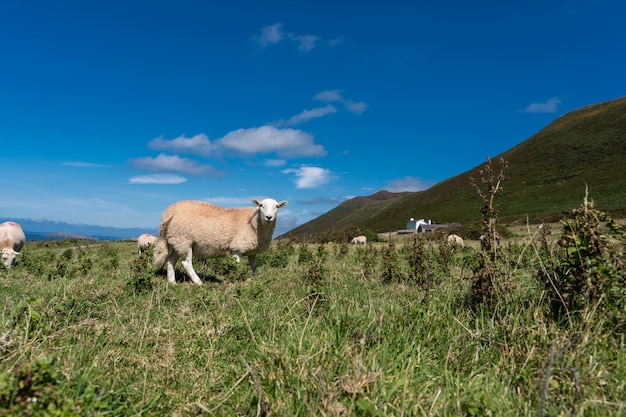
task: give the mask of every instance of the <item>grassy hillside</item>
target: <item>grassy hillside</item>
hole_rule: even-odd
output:
[[[92,243],[60,241],[27,242],[14,268],[0,268],[0,416],[124,417],[129,416],[329,416],[626,416],[625,272],[624,236],[586,225],[576,236],[597,236],[597,244],[555,246],[558,235],[504,242],[496,252],[479,251],[477,241],[454,248],[428,235],[415,235],[404,242],[375,243],[359,248],[346,243],[311,245],[284,241],[259,256],[259,269],[251,278],[248,263],[229,260],[193,261],[205,284],[196,287],[186,279],[181,265],[177,266],[178,285],[172,285],[151,266],[150,251],[138,256],[135,241]]]
[[[585,185],[589,187],[589,195],[600,209],[610,212],[615,216],[623,216],[626,211],[626,180],[623,175],[626,164],[626,97],[580,108],[558,118],[546,127],[520,144],[492,158],[492,169],[499,171],[499,162],[502,157],[508,162],[502,192],[497,196],[501,223],[525,222],[527,217],[533,222],[555,220],[579,205],[585,193]],[[357,228],[379,232],[398,230],[404,228],[409,218],[427,218],[439,223],[459,222],[465,224],[479,222],[482,201],[470,185],[470,176],[479,183],[484,160],[475,168],[448,179],[422,192],[394,194],[383,192],[367,197],[360,197],[347,201],[325,214],[281,236],[295,238]]]

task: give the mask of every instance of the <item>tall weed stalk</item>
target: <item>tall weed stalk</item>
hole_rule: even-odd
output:
[[[506,290],[504,275],[500,269],[497,260],[499,240],[496,228],[498,211],[495,201],[497,195],[502,189],[502,183],[504,179],[504,171],[509,165],[503,157],[500,161],[500,172],[496,175],[492,167],[491,160],[487,158],[484,168],[480,170],[481,180],[481,186],[470,176],[470,183],[484,203],[481,212],[483,231],[481,242],[483,250],[476,254],[476,258],[472,265],[473,274],[470,278],[472,282],[472,293],[473,301],[477,303],[492,302],[500,298]]]

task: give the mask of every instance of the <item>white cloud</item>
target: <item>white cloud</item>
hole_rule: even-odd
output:
[[[345,38],[343,37],[339,37],[329,41],[328,44],[329,46],[334,47],[341,44],[345,42]]]
[[[313,35],[290,35],[290,39],[298,43],[298,50],[301,52],[308,52],[312,50],[316,47],[316,42],[322,39],[321,37]]]
[[[313,98],[315,100],[319,100],[327,102],[340,101],[344,100],[338,90],[326,90],[316,94]]]
[[[81,162],[64,162],[63,165],[71,166],[75,167],[94,168],[110,168],[110,165],[97,164],[93,163]]]
[[[363,113],[367,108],[367,106],[364,102],[360,101],[359,102],[355,102],[351,100],[346,100],[344,103],[347,109],[351,112],[358,115]]]
[[[148,143],[148,148],[155,150],[163,150],[175,153],[187,153],[207,156],[215,151],[215,147],[209,140],[206,134],[197,134],[190,138],[187,138],[183,135],[171,140],[167,140],[163,137],[159,137],[154,139]]]
[[[275,24],[262,27],[259,35],[255,35],[253,39],[259,46],[265,48],[279,43],[286,39],[287,39],[297,44],[298,50],[303,53],[308,52],[316,48],[318,42],[322,39],[320,36],[308,34],[304,35],[300,35],[293,33],[284,33],[283,26],[280,22]]]
[[[309,110],[305,110],[298,114],[289,118],[287,121],[281,122],[277,123],[280,125],[291,126],[299,124],[315,118],[323,117],[329,114],[337,113],[337,109],[332,105],[328,105],[323,107],[314,108]]]
[[[364,102],[360,101],[357,102],[343,97],[339,90],[327,90],[321,92],[317,94],[313,97],[314,100],[318,100],[326,102],[338,102],[343,103],[347,110],[355,114],[359,115],[363,113],[367,108],[367,106]]]
[[[283,159],[269,159],[264,162],[265,167],[266,166],[271,167],[278,167],[283,166],[285,165],[287,161]]]
[[[216,171],[213,167],[206,165],[199,165],[197,162],[187,158],[183,158],[173,155],[159,154],[156,158],[149,157],[145,157],[128,160],[134,168],[145,170],[158,172],[161,171],[180,172],[195,175],[209,174],[215,176],[223,176],[223,174]]]
[[[187,179],[181,176],[176,175],[160,174],[156,174],[152,175],[138,176],[128,179],[131,184],[177,184],[182,183],[187,181]]]
[[[221,148],[232,150],[242,154],[269,153],[274,152],[279,156],[284,158],[291,157],[303,157],[322,156],[326,155],[326,150],[320,145],[315,144],[311,135],[303,131],[292,129],[281,129],[271,126],[262,126],[257,128],[239,129],[231,132],[216,142]]]
[[[280,22],[272,25],[266,26],[261,29],[261,34],[256,37],[257,42],[260,47],[265,47],[279,43],[284,37],[283,30],[283,26]]]
[[[558,105],[563,101],[556,97],[550,99],[544,103],[532,103],[525,108],[522,112],[529,113],[555,113],[558,109]]]
[[[300,189],[307,188],[305,189],[316,188],[327,183],[333,179],[333,176],[330,170],[319,167],[311,166],[302,166],[299,168],[292,168],[280,171],[284,174],[295,174],[296,178],[296,187]]]
[[[385,190],[392,192],[401,192],[405,191],[414,192],[421,191],[425,190],[433,184],[414,177],[409,176],[402,179],[398,179],[392,180],[385,185]]]

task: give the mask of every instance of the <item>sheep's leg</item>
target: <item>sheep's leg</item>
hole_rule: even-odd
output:
[[[193,253],[192,248],[189,248],[186,256],[184,260],[181,261],[182,264],[189,277],[191,278],[194,283],[198,285],[202,285],[202,281],[196,273],[193,267],[192,262]]]
[[[250,256],[248,256],[249,263],[251,267],[251,271],[253,275],[254,274],[256,270],[257,266],[257,262],[255,254]]]
[[[173,251],[172,252],[169,256],[167,262],[167,277],[168,281],[172,284],[176,284],[175,277],[175,265],[178,259],[178,255]]]

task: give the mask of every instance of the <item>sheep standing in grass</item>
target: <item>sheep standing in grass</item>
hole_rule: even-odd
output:
[[[447,236],[447,243],[453,246],[457,245],[461,247],[464,247],[464,243],[463,239],[459,236],[455,234],[451,234]]]
[[[195,284],[203,284],[192,266],[192,258],[210,258],[232,256],[239,262],[242,256],[247,256],[253,273],[256,269],[256,255],[269,249],[276,224],[278,209],[286,205],[287,201],[276,202],[272,199],[257,200],[253,197],[252,201],[256,207],[227,209],[204,202],[196,201],[180,201],[169,206],[162,214],[159,235],[154,247],[154,266],[161,269],[167,262],[167,278],[170,283],[175,284],[175,265],[178,259],[182,258],[181,263],[187,274]]]
[[[351,241],[351,244],[360,245],[366,245],[367,240],[366,236],[361,235],[361,236],[354,237]]]
[[[2,253],[2,262],[6,268],[10,268],[16,264],[16,255],[20,254],[19,252],[24,246],[26,239],[24,232],[19,224],[11,221],[8,221],[0,224],[0,246]]]
[[[147,233],[140,235],[138,239],[138,254],[141,254],[140,255],[145,251],[149,249],[149,247],[154,245],[157,239],[157,237]]]

